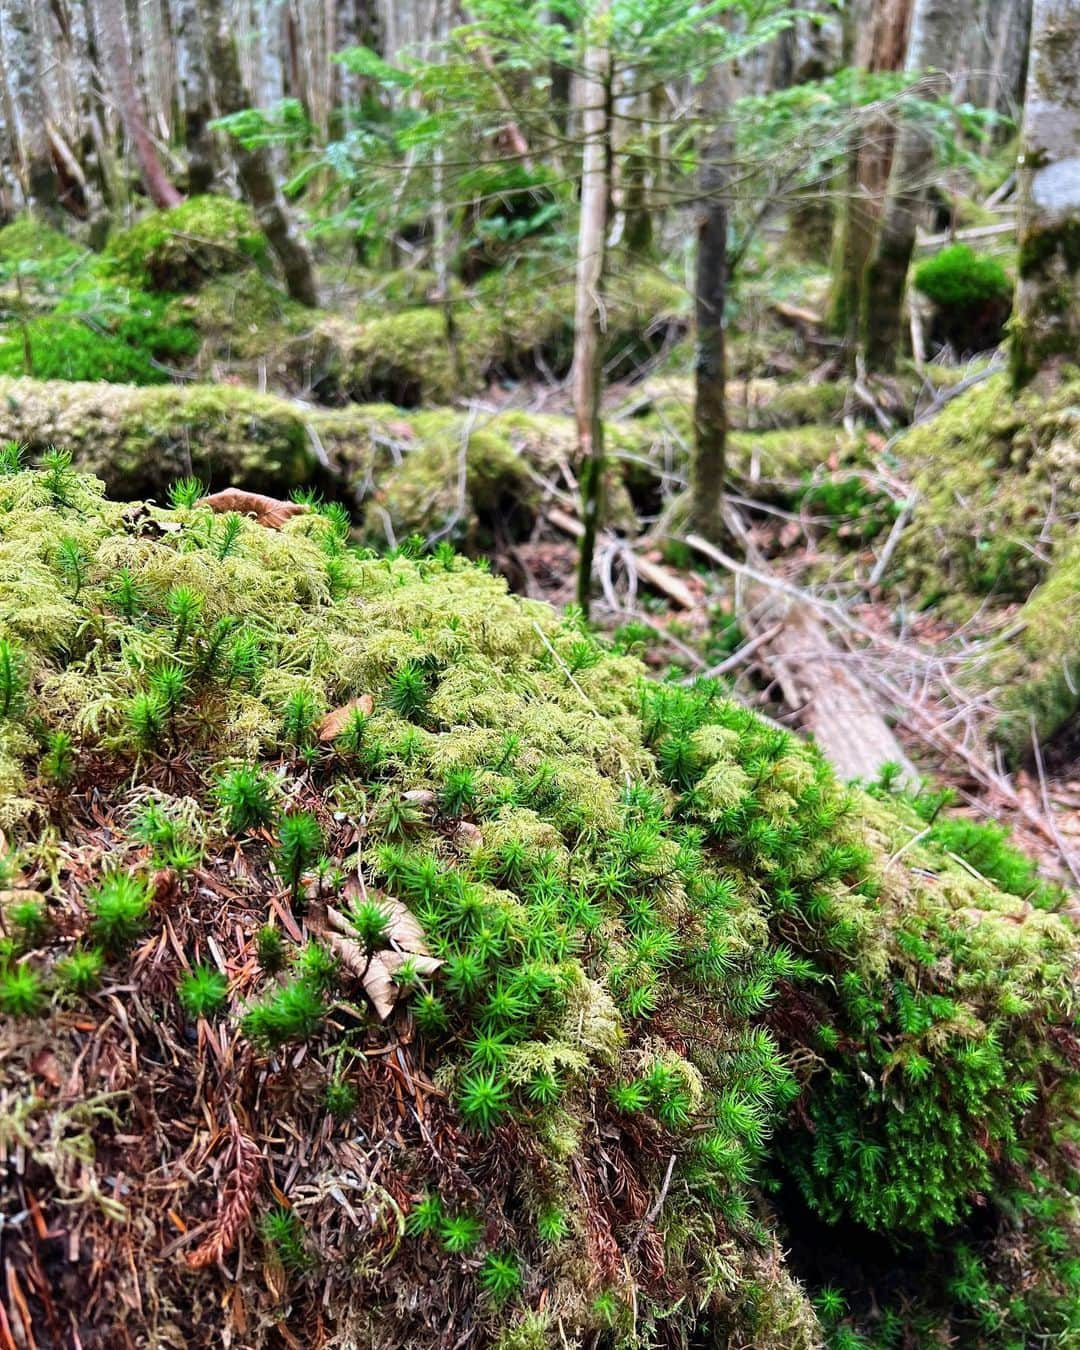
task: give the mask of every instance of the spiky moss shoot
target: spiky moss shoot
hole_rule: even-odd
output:
[[[260,1235],[269,1256],[291,1274],[297,1274],[305,1270],[311,1263],[311,1256],[306,1243],[306,1236],[303,1222],[294,1210],[279,1205],[264,1215],[259,1224]]]
[[[43,980],[38,972],[25,961],[12,964],[6,961],[0,961],[0,1013],[16,1018],[35,1017],[43,1013],[47,1002]]]
[[[223,1012],[228,1000],[228,980],[216,967],[206,964],[200,964],[183,976],[177,988],[177,996],[187,1016],[193,1020],[213,1017]]]
[[[242,764],[222,775],[216,786],[215,795],[224,815],[227,829],[233,835],[273,823],[276,812],[274,780],[267,772],[253,765]]]
[[[99,948],[91,947],[83,949],[76,949],[68,955],[57,960],[53,972],[55,981],[59,989],[75,996],[84,996],[94,991],[99,985],[105,962],[103,953]]]
[[[0,475],[0,638],[19,648],[25,678],[0,729],[0,827],[54,921],[33,959],[47,973],[79,942],[104,943],[117,980],[134,986],[120,1020],[110,994],[72,1012],[61,1005],[41,1024],[63,1083],[81,1082],[80,1184],[91,1197],[111,1196],[109,1177],[145,1175],[145,1120],[155,1119],[154,1160],[177,1181],[170,1198],[189,1229],[217,1222],[216,1177],[251,1178],[234,1160],[258,1149],[267,1194],[289,1193],[312,1265],[294,1269],[280,1316],[295,1336],[321,1315],[341,1340],[434,1346],[472,1326],[475,1344],[496,1344],[542,1314],[579,1343],[607,1331],[596,1291],[611,1292],[620,1330],[635,1308],[639,1335],[807,1350],[821,1339],[817,1315],[791,1276],[759,1183],[777,1187],[787,1206],[873,1227],[903,1264],[947,1230],[963,1232],[988,1268],[1007,1259],[1003,1244],[972,1220],[977,1207],[1018,1216],[1006,1239],[1037,1287],[1041,1328],[1060,1316],[1067,1290],[1018,1193],[1017,1175],[1043,1177],[1048,1204],[1070,1205],[1066,1159],[1075,1104],[1076,938],[1058,916],[1029,908],[950,860],[909,805],[842,789],[818,754],[729,701],[717,685],[660,685],[584,631],[578,618],[509,597],[501,581],[451,555],[375,558],[346,549],[337,522],[313,510],[270,532],[246,521],[223,552],[219,525],[203,507],[147,511],[145,532],[67,464]],[[139,1334],[165,1334],[153,1309],[192,1307],[192,1274],[160,1256],[176,1238],[176,1225],[135,1195],[135,1264],[110,1229],[80,1268],[100,1272],[99,1339],[128,1334],[126,1308],[144,1307]],[[214,1050],[159,1009],[174,991],[161,966],[175,942],[235,969],[236,1008],[215,1023]],[[45,1139],[69,1137],[71,1101],[41,1093],[32,1037],[0,1023],[6,1078]],[[372,700],[354,746],[288,743],[282,712],[300,689],[327,711]],[[219,784],[239,764],[273,779],[277,821],[234,831]],[[163,727],[153,745],[134,745],[127,709],[169,662],[188,674],[181,698],[158,686]],[[91,774],[60,795],[35,772],[44,736],[63,728]],[[205,855],[194,878],[157,868],[168,820],[188,822]],[[521,1290],[503,1306],[478,1294],[484,1258],[510,1250],[518,1263]],[[326,1118],[324,1090],[348,1066],[359,1093],[346,1138]],[[242,670],[211,655],[228,620],[257,636],[259,659]],[[936,1284],[919,1295],[917,1316],[952,1336],[963,1317]],[[87,559],[79,594],[55,564],[56,542],[70,536]],[[67,1197],[63,1159],[40,1148],[38,1195]],[[265,1296],[259,1245],[238,1241],[227,1255]],[[439,1195],[441,1214],[408,1233],[409,1196]],[[65,1315],[87,1307],[88,1288],[56,1284],[51,1297]],[[212,1158],[200,1138],[214,1101],[229,1111]],[[226,1325],[208,1289],[189,1339]],[[537,1220],[556,1201],[577,1244]],[[270,924],[288,935],[284,963],[257,935]],[[228,1089],[212,1088],[224,1049]],[[67,1219],[46,1198],[45,1223]],[[382,807],[407,800],[408,819]]]

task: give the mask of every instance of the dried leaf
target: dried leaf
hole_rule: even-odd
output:
[[[358,710],[366,716],[370,716],[374,706],[372,695],[364,694],[330,711],[321,722],[318,729],[318,739],[324,743],[332,741],[344,730],[353,711]]]
[[[327,927],[323,930],[323,936],[344,965],[362,982],[366,993],[379,1017],[384,1020],[390,1015],[402,991],[392,978],[407,961],[421,974],[431,974],[443,964],[441,960],[431,956],[420,925],[413,914],[400,901],[383,895],[377,902],[384,908],[389,920],[388,938],[392,949],[369,953],[351,934],[353,930],[347,916],[330,906],[326,908]],[[310,924],[315,915],[308,915]]]
[[[308,510],[305,505],[235,488],[229,488],[201,499],[200,505],[206,506],[218,513],[236,512],[253,518],[256,523],[270,529],[279,529],[291,518]]]

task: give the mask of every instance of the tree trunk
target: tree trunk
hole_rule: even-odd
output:
[[[241,185],[282,268],[290,297],[312,308],[318,304],[318,295],[310,253],[291,222],[278,188],[269,154],[263,147],[248,149],[233,141],[232,151]],[[221,0],[199,0],[199,11],[207,45],[210,72],[219,113],[226,114],[251,106],[251,100],[241,78],[237,48],[229,23],[229,15]]]
[[[610,0],[599,0],[588,19],[590,26],[581,82],[583,154],[575,301],[575,335],[572,383],[579,455],[584,530],[579,558],[577,585],[577,601],[587,616],[589,610],[593,557],[603,501],[604,457],[602,410],[602,332],[605,253],[610,177],[610,57],[605,29]]]
[[[698,213],[695,297],[696,331],[694,450],[690,468],[690,512],[693,528],[711,542],[718,543],[723,536],[723,501],[727,426],[725,393],[726,373],[724,318],[727,278],[728,191],[733,149],[729,112],[731,100],[730,75],[726,63],[717,63],[707,75],[701,94],[704,116],[717,118],[713,128],[706,130],[700,152],[699,180],[701,195]]]
[[[137,92],[125,30],[125,13],[122,0],[96,0],[99,32],[126,136],[135,153],[143,183],[149,196],[158,208],[168,208],[177,205],[184,199],[168,178],[148,131]]]
[[[871,368],[890,371],[894,367],[900,344],[904,290],[933,153],[932,143],[926,133],[909,118],[902,123],[896,143],[876,247],[868,268],[863,292],[860,324],[866,359]],[[925,98],[942,99],[948,95],[952,79],[948,73],[958,49],[966,20],[966,6],[959,0],[916,0],[905,66],[906,73],[913,78],[925,73],[922,85]]]
[[[847,338],[852,362],[862,304],[862,289],[868,262],[873,252],[881,201],[888,180],[893,141],[891,127],[883,118],[863,126],[853,139],[841,214],[837,223],[832,292],[830,299],[830,326]],[[857,0],[845,10],[844,49],[855,68],[872,72],[898,70],[902,67],[912,0]]]
[[[1080,0],[1034,0],[1031,45],[1019,169],[1020,191],[1019,252],[1010,357],[1014,387],[1019,388],[1043,371],[1053,372],[1065,361],[1075,361],[1080,351],[1080,102],[1077,97],[1077,73],[1080,68]]]
[[[178,0],[175,17],[175,31],[177,66],[177,80],[184,141],[188,155],[188,187],[192,194],[206,193],[212,187],[217,168],[214,135],[209,129],[213,114],[205,43],[196,0]]]
[[[47,131],[48,113],[42,81],[41,48],[35,29],[32,0],[4,0],[0,13],[3,29],[3,51],[11,114],[8,120],[12,156],[17,170],[24,204],[52,218],[58,217],[58,187]]]

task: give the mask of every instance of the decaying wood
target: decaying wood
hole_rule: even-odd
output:
[[[918,784],[919,776],[887,723],[872,693],[854,674],[831,641],[827,629],[812,607],[784,582],[771,587],[758,570],[741,565],[700,537],[690,534],[685,541],[704,556],[747,577],[747,582],[737,592],[741,625],[753,638],[773,628],[771,636],[760,644],[770,654],[769,669],[779,684],[786,704],[798,714],[803,731],[809,732],[842,779],[875,780],[886,763],[899,764],[903,781]]]
[[[684,581],[668,569],[635,553],[634,562],[638,575],[648,585],[666,596],[674,603],[685,609],[694,609],[698,604],[697,598]],[[576,517],[558,507],[549,507],[545,513],[547,520],[557,528],[579,540],[584,532],[584,526]],[[604,532],[599,539],[601,546],[614,542],[614,537]]]

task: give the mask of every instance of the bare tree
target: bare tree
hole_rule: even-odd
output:
[[[43,84],[42,45],[35,23],[35,12],[32,0],[4,0],[0,13],[3,30],[3,55],[7,89],[8,131],[12,159],[16,168],[23,203],[47,215],[55,215],[58,205],[58,185],[48,133],[48,110]]]
[[[893,369],[900,344],[902,310],[906,279],[927,184],[927,176],[933,164],[933,146],[927,131],[908,116],[902,123],[896,141],[876,245],[863,288],[860,328],[866,359],[871,367],[888,370]],[[905,67],[907,75],[921,78],[923,96],[938,99],[947,97],[951,84],[950,70],[969,16],[965,0],[915,0]]]
[[[727,62],[718,62],[709,72],[702,86],[701,103],[708,127],[700,151],[699,175],[701,199],[698,209],[695,299],[696,315],[696,345],[694,430],[695,440],[690,469],[690,514],[694,529],[713,543],[719,542],[723,533],[723,502],[727,425],[725,394],[726,372],[724,320],[727,280],[728,190],[733,147],[730,122],[727,115],[731,102],[731,80]]]
[[[240,183],[272,248],[281,264],[289,294],[300,303],[313,307],[318,304],[317,287],[310,253],[293,225],[278,187],[271,160],[265,147],[248,147],[234,141],[233,154]],[[216,104],[221,114],[238,111],[251,106],[251,97],[242,80],[238,54],[227,8],[218,0],[199,0],[199,12],[204,31]]]
[[[577,600],[586,615],[589,611],[592,567],[596,536],[602,509],[605,462],[602,414],[602,337],[606,239],[610,182],[610,129],[611,67],[606,31],[609,0],[599,0],[588,17],[589,31],[580,87],[583,152],[575,298],[575,336],[572,382],[580,465],[580,480],[584,528],[578,565]]]
[[[213,117],[209,73],[207,68],[206,49],[196,0],[176,0],[174,26],[177,83],[183,138],[188,154],[188,188],[194,194],[207,192],[214,181],[217,157],[213,133],[208,129]]]
[[[1076,360],[1080,347],[1080,100],[1077,93],[1077,73],[1080,69],[1080,0],[1035,0],[1020,163],[1021,203],[1018,264],[1011,347],[1011,368],[1016,388],[1042,372],[1055,370],[1065,360]]]

